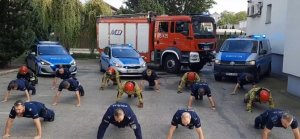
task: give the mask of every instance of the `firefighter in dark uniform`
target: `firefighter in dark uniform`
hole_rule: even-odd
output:
[[[121,84],[121,88],[118,89],[117,100],[116,99],[117,103],[122,97],[123,93],[129,94],[128,95],[129,99],[133,94],[135,98],[136,97],[137,97],[139,102],[138,105],[139,108],[143,108],[143,98],[141,89],[140,89],[138,84],[136,82],[132,81],[124,81],[122,85]]]
[[[102,121],[100,125],[98,130],[97,139],[103,139],[105,132],[110,123],[118,127],[119,128],[131,127],[134,131],[134,133],[136,137],[136,139],[142,139],[142,135],[141,128],[140,124],[139,124],[135,114],[134,113],[131,108],[128,104],[124,103],[117,102],[117,103],[110,105],[110,106],[107,110],[102,119]]]
[[[75,91],[75,93],[77,98],[77,102],[76,106],[79,107],[80,105],[80,96],[84,96],[84,92],[85,93],[83,88],[78,81],[72,78],[64,80],[63,80],[60,84],[57,92],[54,98],[54,103],[51,105],[57,105],[57,103],[59,99],[61,92],[64,89],[66,89],[70,91]]]
[[[104,87],[106,87],[110,80],[114,83],[113,84],[118,86],[118,89],[121,85],[121,82],[119,72],[113,68],[111,67],[109,67],[104,74],[102,78],[102,81],[100,87],[101,90],[104,90]]]
[[[211,109],[214,110],[215,110],[215,103],[211,95],[211,91],[207,83],[201,82],[197,82],[199,83],[195,83],[191,85],[191,93],[188,104],[188,108],[191,108],[192,103],[194,99],[199,100],[203,100],[203,96],[206,95],[207,95],[208,98],[211,105]]]
[[[249,73],[239,73],[237,79],[237,83],[232,93],[231,94],[231,95],[235,95],[238,89],[239,88],[243,89],[243,86],[250,83],[253,85],[254,88],[256,83],[253,75]]]
[[[182,77],[178,87],[178,92],[176,93],[182,93],[182,89],[184,86],[188,86],[188,84],[192,84],[196,82],[200,82],[200,78],[198,74],[195,72],[186,72]]]
[[[30,85],[31,84],[32,86],[36,86],[34,85],[38,84],[38,79],[36,75],[32,72],[25,66],[21,66],[19,69],[19,71],[17,75],[17,79],[24,79],[28,81]]]
[[[254,127],[257,129],[263,129],[262,135],[262,139],[268,139],[268,136],[271,131],[273,127],[281,127],[287,129],[285,128],[291,127],[292,131],[294,135],[295,139],[300,139],[300,135],[298,126],[298,122],[295,118],[295,117],[288,113],[282,110],[276,109],[270,109],[272,110],[267,110],[263,113],[259,115],[259,116],[255,118],[255,122]]]
[[[24,91],[27,98],[27,102],[28,101],[32,100],[30,98],[29,91],[31,91],[31,94],[34,95],[36,94],[36,90],[34,86],[30,85],[27,80],[23,79],[15,79],[17,80],[12,80],[9,84],[7,88],[7,92],[6,93],[3,101],[1,102],[6,102],[8,98],[11,93],[11,90],[15,90]]]
[[[145,70],[142,74],[142,78],[143,78],[140,84],[140,88],[142,89],[144,85],[144,82],[147,81],[148,81],[149,85],[149,87],[153,88],[154,86],[155,91],[158,92],[159,92],[159,84],[158,77],[155,71],[151,70],[152,69],[149,69]]]
[[[190,129],[195,129],[199,137],[199,139],[204,139],[203,131],[202,131],[200,119],[199,117],[194,110],[188,109],[179,109],[174,115],[172,120],[170,129],[168,134],[167,139],[172,139],[173,134],[176,128],[178,128],[178,124],[179,124]]]
[[[56,87],[57,82],[58,78],[62,79],[63,80],[69,79],[73,77],[71,73],[67,68],[63,68],[61,65],[57,71],[56,69],[55,76],[55,77],[53,81],[52,88],[53,89],[57,88]],[[74,79],[76,79],[75,77]]]
[[[249,92],[245,94],[244,101],[246,104],[247,102],[246,111],[251,112],[252,112],[252,106],[254,102],[266,103],[267,101],[269,104],[269,106],[272,110],[275,107],[272,96],[270,90],[269,90],[265,88],[259,87],[256,87],[252,88]]]
[[[9,117],[6,123],[5,132],[3,136],[5,139],[10,137],[10,129],[12,128],[13,122],[16,117],[21,117],[32,118],[35,124],[37,131],[37,135],[33,138],[36,139],[40,139],[42,136],[42,128],[40,120],[40,117],[42,117],[44,121],[46,121],[50,122],[54,121],[55,115],[55,114],[53,111],[53,110],[46,108],[44,104],[42,103],[33,101],[29,102],[24,102],[20,100],[19,100],[15,102],[10,112]]]

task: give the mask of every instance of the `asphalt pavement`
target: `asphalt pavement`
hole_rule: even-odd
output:
[[[99,85],[103,74],[99,72],[99,67],[98,60],[78,60],[78,72],[76,76],[83,86],[85,90],[86,94],[82,99],[81,107],[75,107],[76,98],[74,93],[64,90],[57,106],[51,106],[55,92],[51,88],[53,77],[39,77],[39,84],[36,85],[37,93],[31,100],[44,102],[47,107],[53,109],[56,114],[55,122],[42,122],[43,138],[48,139],[96,139],[98,127],[105,112],[108,107],[115,102],[117,93],[116,86],[111,85],[103,91],[99,91]],[[236,95],[230,95],[236,83],[232,80],[225,80],[221,82],[216,82],[213,77],[212,66],[205,66],[203,70],[199,73],[202,80],[208,82],[212,91],[212,95],[216,103],[216,111],[211,111],[208,99],[204,97],[203,101],[195,101],[193,104],[194,109],[200,117],[205,139],[259,139],[261,135],[261,130],[257,130],[253,128],[254,118],[269,107],[265,104],[255,104],[253,112],[249,113],[245,111],[245,105],[243,102],[243,97],[246,92],[252,86],[247,86]],[[172,117],[179,108],[183,108],[187,106],[189,94],[188,88],[181,94],[177,94],[177,86],[181,75],[169,74],[159,71],[161,83],[161,88],[160,92],[155,92],[146,88],[143,93],[144,99],[144,108],[138,108],[136,105],[138,101],[136,98],[128,98],[125,94],[120,101],[130,104],[137,117],[141,125],[144,139],[164,139],[167,135]],[[286,92],[286,79],[272,76],[263,79],[258,85],[269,88],[272,92],[276,107],[287,110],[300,119],[300,99]],[[12,138],[31,138],[35,136],[36,130],[33,121],[27,118],[16,118],[11,132]],[[4,134],[5,123],[8,117],[9,112],[15,101],[19,99],[25,100],[26,98],[23,92],[15,91],[9,98],[7,103],[0,103],[0,133]],[[107,129],[105,136],[108,139],[135,139],[134,134],[131,128],[118,128],[111,125]],[[287,139],[294,138],[291,129],[273,128],[271,135],[271,139]],[[3,99],[8,83],[16,77],[16,71],[0,75],[0,84],[1,92],[0,99]],[[175,139],[197,139],[196,132],[179,126],[173,137]],[[139,80],[136,78],[126,78],[125,80]]]

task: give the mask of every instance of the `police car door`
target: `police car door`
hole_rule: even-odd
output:
[[[105,47],[103,52],[101,54],[101,69],[106,70],[109,66],[110,52],[110,47]]]

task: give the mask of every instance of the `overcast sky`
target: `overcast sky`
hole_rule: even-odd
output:
[[[218,3],[215,5],[213,5],[213,8],[209,10],[211,14],[212,13],[216,12],[220,13],[225,10],[233,12],[246,11],[247,11],[247,0],[214,0]],[[122,3],[126,0],[104,0],[104,1],[117,8],[121,7]],[[79,0],[83,2],[86,1],[88,0]]]

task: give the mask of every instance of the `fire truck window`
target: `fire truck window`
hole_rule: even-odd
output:
[[[176,33],[180,33],[187,36],[189,33],[188,23],[186,22],[176,22],[176,27],[175,31]]]
[[[160,22],[159,25],[159,32],[168,32],[168,22]]]
[[[172,22],[171,23],[171,33],[174,33],[174,24],[176,23]]]

